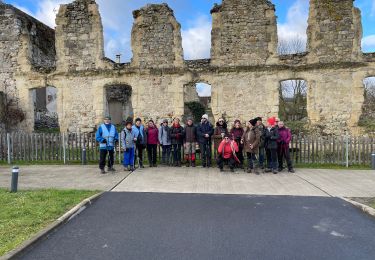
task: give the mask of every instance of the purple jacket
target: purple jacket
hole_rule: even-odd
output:
[[[291,138],[292,138],[290,129],[285,127],[283,127],[278,129],[279,135],[280,136],[278,140],[277,139],[278,147],[287,148],[289,147],[289,142],[290,144]]]

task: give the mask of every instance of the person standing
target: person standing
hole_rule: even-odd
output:
[[[108,171],[112,172],[116,171],[113,166],[114,164],[114,151],[116,142],[118,142],[118,133],[115,126],[111,122],[111,117],[107,115],[104,119],[104,123],[100,125],[96,133],[96,141],[99,142],[100,150],[100,156],[99,167],[101,174],[105,174],[105,168],[107,153],[108,155]]]
[[[148,127],[146,131],[147,141],[147,147],[148,159],[150,167],[157,167],[157,149],[159,132],[156,126],[155,125],[153,120],[149,120],[148,125]]]
[[[184,130],[184,151],[185,155],[186,167],[191,167],[189,166],[195,167],[196,154],[196,150],[197,134],[196,126],[194,126],[192,118],[188,118],[187,121],[186,126]]]
[[[225,122],[223,118],[220,118],[216,124],[216,128],[215,128],[213,136],[214,144],[214,149],[216,152],[218,148],[223,139],[224,139],[225,135],[229,134],[227,127],[227,123]]]
[[[275,122],[275,118],[273,117],[274,118],[269,118],[267,121],[267,126],[265,130],[265,145],[267,160],[267,168],[266,172],[273,172],[273,174],[277,174],[278,173],[277,142],[278,138],[279,140],[279,133],[277,128],[276,127]]]
[[[184,129],[183,128],[180,124],[180,122],[179,118],[175,118],[173,122],[173,124],[171,128],[171,140],[173,152],[174,166],[181,167],[181,149],[183,142],[183,133]]]
[[[239,149],[236,155],[240,162],[238,163],[238,167],[241,169],[245,168],[243,166],[244,161],[243,150],[242,137],[244,133],[244,129],[242,128],[241,121],[237,119],[237,120],[234,121],[234,125],[230,132],[230,136],[231,135],[233,140],[237,143]]]
[[[296,171],[294,171],[290,155],[289,149],[289,145],[292,137],[290,129],[285,127],[284,122],[279,120],[278,125],[279,138],[277,141],[278,147],[277,145],[278,159],[278,169],[280,172],[283,171],[283,161],[285,157],[285,159],[287,163],[288,170],[290,173],[294,173]]]
[[[136,141],[136,152],[139,162],[139,166],[140,168],[144,168],[143,163],[143,150],[145,149],[146,145],[146,136],[144,127],[140,118],[137,118],[135,121],[135,125],[132,126],[132,130],[137,140]]]
[[[230,168],[231,172],[234,172],[235,164],[239,161],[237,157],[236,158],[236,154],[239,150],[238,146],[236,142],[230,139],[229,134],[226,134],[224,138],[220,144],[218,150],[217,164],[221,172],[222,171],[223,171],[225,161],[226,162],[227,162]]]
[[[159,129],[159,142],[162,147],[162,164],[165,165],[170,165],[171,151],[171,130],[168,125],[168,120],[166,119],[164,119],[162,124]]]
[[[254,169],[255,174],[259,175],[258,166],[258,156],[259,152],[260,136],[261,135],[259,130],[256,124],[257,124],[257,120],[255,119],[251,119],[253,120],[250,120],[245,132],[244,133],[242,139],[243,139],[244,149],[247,155],[248,165],[247,169],[247,173],[251,173]]]
[[[213,126],[212,125],[209,121],[208,115],[205,113],[202,117],[201,122],[197,128],[197,134],[202,160],[202,164],[203,168],[207,167],[211,167],[211,158],[212,154],[211,145],[211,138],[214,132]]]
[[[262,121],[262,120],[261,116],[256,118],[257,122],[257,126],[260,132],[261,138],[260,137],[259,152],[259,166],[262,170],[264,169],[265,155],[265,130],[266,128]]]
[[[124,171],[128,170],[130,171],[134,171],[135,157],[135,143],[137,139],[134,134],[132,130],[132,128],[133,124],[131,119],[128,119],[125,123],[125,127],[121,133],[122,149],[123,147],[124,154],[123,161]]]

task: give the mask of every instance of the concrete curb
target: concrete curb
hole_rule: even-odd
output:
[[[375,209],[364,204],[348,199],[349,198],[339,197],[343,200],[349,203],[363,211],[363,212],[372,216],[373,217],[375,217]]]
[[[30,239],[26,241],[17,248],[11,251],[5,255],[0,257],[0,260],[16,259],[22,255],[26,250],[34,245],[40,241],[44,239],[56,229],[69,221],[80,213],[95,201],[102,196],[104,192],[101,192],[95,195],[94,195],[89,198],[85,199],[63,215],[51,224],[46,227],[40,231]]]

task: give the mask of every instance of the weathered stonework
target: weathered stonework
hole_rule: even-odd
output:
[[[8,5],[0,4],[0,59],[0,92],[11,85],[20,100],[20,105],[27,113],[27,118],[22,127],[32,131],[34,118],[31,90],[38,87],[53,86],[57,88],[57,98],[60,129],[64,131],[91,131],[100,123],[113,96],[121,90],[117,89],[110,93],[106,90],[111,86],[124,86],[132,95],[124,103],[130,103],[135,117],[158,119],[180,117],[184,114],[184,102],[197,99],[192,90],[196,82],[206,82],[212,86],[211,107],[215,121],[224,114],[231,120],[238,118],[245,120],[255,116],[276,116],[279,109],[278,87],[281,81],[292,79],[304,79],[308,84],[307,105],[309,124],[327,133],[341,133],[346,130],[358,133],[358,123],[364,99],[363,79],[375,75],[375,54],[362,54],[360,49],[361,31],[360,12],[353,7],[353,0],[311,0],[308,35],[309,52],[303,54],[278,56],[276,52],[277,41],[276,22],[274,6],[267,0],[223,0],[223,4],[212,9],[213,20],[212,43],[212,59],[189,61],[183,61],[180,26],[173,15],[173,11],[166,5],[149,5],[134,12],[134,26],[132,32],[133,59],[131,63],[117,64],[103,56],[103,29],[97,4],[92,0],[77,0],[70,4],[61,6],[56,21],[56,71],[54,65],[54,58],[33,42],[31,27],[23,26],[22,19],[31,20],[37,31],[44,27],[28,16]],[[41,63],[45,61],[43,70],[37,68],[37,59]],[[30,55],[30,50],[41,50],[34,55]],[[44,42],[42,33],[39,43]]]
[[[360,61],[362,56],[361,49],[362,30],[360,10],[353,6],[353,0],[310,0],[310,7],[309,24],[307,32],[308,36],[308,47],[310,62],[321,62],[325,63],[334,62],[343,62]]]
[[[213,21],[212,36],[212,47],[211,51],[212,65],[217,66],[236,66],[263,65],[267,63],[272,63],[276,61],[277,51],[277,28],[275,12],[275,7],[269,0],[223,0],[222,5],[216,5],[211,11]]]
[[[133,14],[135,20],[132,32],[132,47],[133,51],[132,66],[143,68],[158,68],[183,67],[183,55],[181,34],[180,29],[180,25],[176,20],[173,14],[173,10],[166,4],[157,5],[155,4],[151,4],[139,10],[134,11]]]

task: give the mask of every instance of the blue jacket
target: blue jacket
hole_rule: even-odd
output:
[[[99,142],[100,146],[100,149],[105,150],[114,150],[114,145],[119,139],[118,133],[115,126],[111,124],[105,125],[106,124],[101,124],[96,133],[96,141]],[[111,132],[112,125],[114,129],[114,136],[104,136],[102,127],[106,127],[109,133],[110,132]],[[102,141],[107,140],[107,142],[105,145]],[[113,137],[113,141],[112,139]]]
[[[145,146],[147,142],[146,133],[143,125],[142,124],[138,130],[138,127],[135,125],[133,125],[132,128],[132,132],[137,140],[136,145],[143,145]]]

